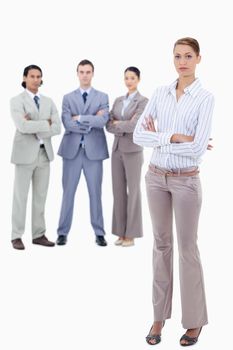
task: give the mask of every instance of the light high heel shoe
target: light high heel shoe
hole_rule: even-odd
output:
[[[129,247],[134,245],[134,239],[125,239],[122,243],[122,247]]]
[[[124,241],[125,240],[121,237],[119,237],[115,242],[114,244],[117,246],[123,245],[122,244]]]

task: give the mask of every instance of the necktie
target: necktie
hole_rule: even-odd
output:
[[[36,96],[34,96],[34,100],[38,110],[39,110],[39,98],[36,94]]]
[[[82,95],[84,102],[85,105],[87,99],[88,93],[86,92],[85,91]]]
[[[84,103],[85,104],[87,99],[88,93],[86,92],[85,91],[82,95]],[[84,135],[82,133],[80,144],[82,145],[80,146],[84,148],[85,147],[84,144]]]

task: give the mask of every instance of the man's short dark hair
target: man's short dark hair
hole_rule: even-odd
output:
[[[92,68],[93,73],[94,71],[94,66],[92,62],[86,59],[85,59],[81,61],[80,61],[77,67],[77,72],[79,68],[79,66],[90,65]]]
[[[43,75],[42,70],[39,66],[35,65],[30,65],[24,68],[23,76],[26,77],[27,77],[28,74],[30,70],[35,69],[40,71],[41,75],[42,78]],[[23,81],[21,85],[25,88],[26,88],[26,83]],[[41,86],[43,83],[43,81],[41,81]]]

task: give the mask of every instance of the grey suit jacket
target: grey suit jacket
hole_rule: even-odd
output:
[[[43,139],[45,147],[49,160],[52,161],[54,157],[51,141],[51,137],[60,133],[61,131],[61,124],[55,104],[50,98],[40,95],[40,107],[38,111],[35,103],[26,91],[25,91],[17,96],[12,98],[10,102],[11,114],[16,127],[16,131],[13,143],[11,162],[15,164],[30,164],[34,162],[38,154],[40,144],[38,138]],[[28,113],[30,116],[31,120],[27,120],[23,117]],[[52,120],[51,127],[48,122],[48,119]]]
[[[116,99],[113,105],[112,109],[110,113],[110,119],[106,126],[107,130],[115,135],[113,146],[113,151],[117,149],[123,152],[128,153],[142,151],[143,148],[133,143],[133,132],[138,120],[142,113],[148,101],[149,100],[138,92],[133,99],[126,108],[124,112],[124,116],[122,118],[121,113],[123,106],[123,101],[126,96],[122,96]],[[118,124],[112,124],[113,120],[119,120]]]
[[[105,133],[103,129],[109,118],[109,106],[108,95],[92,88],[88,96],[85,105],[82,97],[80,89],[78,89],[64,96],[62,107],[62,121],[65,128],[65,132],[60,146],[58,152],[59,155],[67,159],[73,159],[76,155],[80,147],[80,143],[83,133],[84,137],[85,149],[87,157],[91,160],[102,160],[109,157]],[[81,116],[80,122],[72,120],[72,116],[79,115]],[[95,114],[100,110],[106,111],[102,117]]]

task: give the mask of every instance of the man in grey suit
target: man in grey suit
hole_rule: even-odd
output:
[[[25,227],[26,210],[27,200],[30,184],[32,181],[32,243],[44,246],[54,246],[54,243],[49,241],[45,235],[46,228],[45,226],[44,211],[49,181],[50,163],[54,157],[51,141],[51,137],[60,133],[60,122],[57,110],[55,105],[51,99],[40,94],[38,91],[42,83],[42,72],[41,68],[35,65],[30,65],[24,69],[22,86],[26,89],[23,93],[11,99],[11,113],[16,127],[16,131],[13,144],[11,162],[15,164],[15,175],[13,201],[12,220],[12,242],[13,248],[21,250],[25,249],[22,239]]]
[[[94,73],[94,65],[88,60],[82,60],[77,67],[77,73],[80,83],[80,87],[76,90],[64,96],[62,108],[62,121],[65,128],[65,131],[58,153],[63,159],[63,177],[62,181],[63,187],[63,196],[59,223],[57,244],[62,245],[66,244],[68,234],[70,230],[72,222],[75,194],[79,181],[82,169],[86,180],[90,201],[90,205],[91,223],[96,236],[96,243],[100,246],[106,246],[107,243],[104,237],[105,234],[102,211],[101,195],[102,175],[103,170],[102,161],[109,157],[105,134],[103,129],[109,118],[109,108],[108,95],[91,87],[91,83]]]

